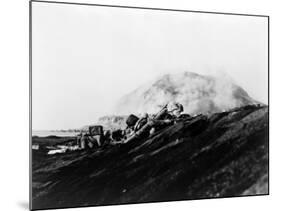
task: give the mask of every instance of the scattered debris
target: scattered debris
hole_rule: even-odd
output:
[[[39,150],[39,145],[38,144],[36,145],[32,145],[32,150]]]

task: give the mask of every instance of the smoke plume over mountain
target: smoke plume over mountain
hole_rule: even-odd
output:
[[[191,114],[220,112],[225,110],[250,104],[256,103],[256,101],[251,98],[244,89],[235,84],[229,79],[210,76],[205,76],[190,72],[185,72],[178,74],[167,74],[157,79],[138,88],[120,99],[115,108],[114,112],[118,114],[139,113],[154,113],[158,111],[160,107],[171,101],[175,101],[183,104],[185,112]]]

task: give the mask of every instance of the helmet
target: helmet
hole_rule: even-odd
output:
[[[179,103],[174,102],[170,102],[169,104],[168,102],[167,108],[168,112],[172,112],[176,110],[180,112],[183,112],[184,108],[183,110],[183,105]]]

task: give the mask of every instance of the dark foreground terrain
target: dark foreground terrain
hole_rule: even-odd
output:
[[[32,197],[33,209],[112,204],[149,202],[234,196],[264,194],[268,194],[268,107],[248,106],[226,112],[214,114],[209,116],[198,116],[191,121],[183,120],[158,132],[150,138],[145,140],[140,140],[117,146],[109,146],[92,151],[72,151],[61,154],[47,155],[44,147],[33,151]],[[50,138],[34,138],[32,142],[46,145],[57,144],[68,140]],[[75,140],[70,138],[69,142]]]

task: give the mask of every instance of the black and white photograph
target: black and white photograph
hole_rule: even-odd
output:
[[[31,91],[30,180],[30,202],[31,210],[162,202],[264,195],[269,195],[269,17],[264,15],[241,14],[124,6],[30,1],[30,87]]]

